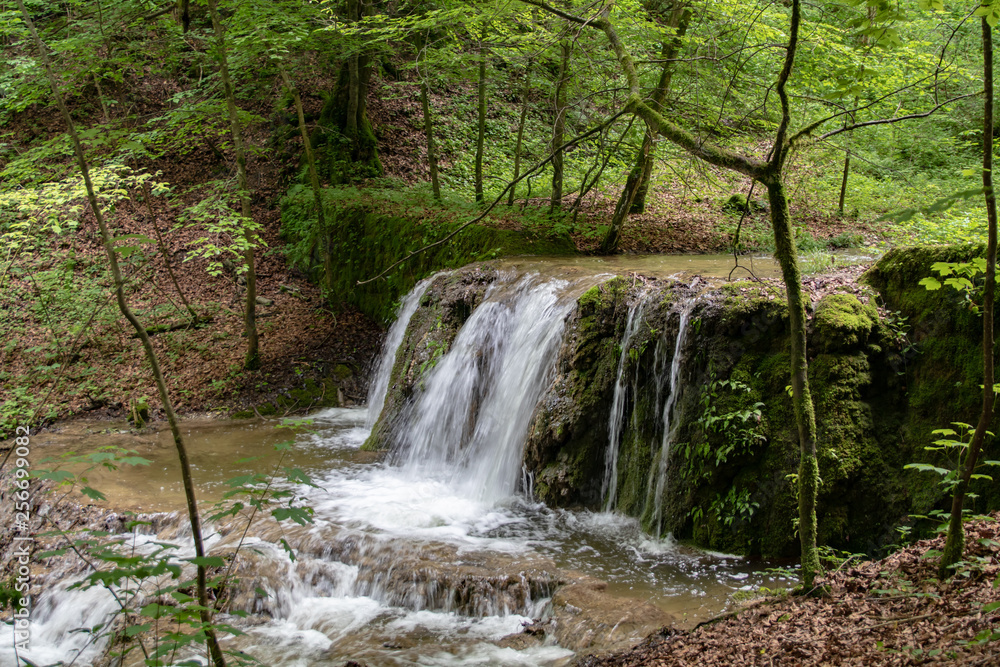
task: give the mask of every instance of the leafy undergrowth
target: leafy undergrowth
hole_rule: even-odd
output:
[[[759,600],[734,614],[683,633],[666,628],[632,649],[607,656],[586,658],[579,663],[587,667],[653,665],[906,665],[928,664],[977,665],[1000,665],[1000,525],[997,515],[966,524],[966,560],[960,565],[955,576],[943,582],[936,578],[937,556],[944,543],[943,537],[922,541],[878,561],[848,563],[819,582],[830,590],[826,597],[784,597]]]

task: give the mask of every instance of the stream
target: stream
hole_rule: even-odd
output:
[[[251,615],[247,620],[224,617],[247,633],[224,642],[274,666],[334,666],[352,659],[371,665],[564,665],[580,655],[628,646],[667,623],[688,628],[727,608],[735,591],[789,585],[792,580],[768,570],[773,564],[703,551],[643,533],[637,520],[616,513],[610,501],[602,512],[549,508],[531,499],[532,479],[521,471],[520,454],[535,406],[550,377],[564,318],[574,297],[603,273],[652,270],[646,263],[567,261],[537,272],[528,260],[506,260],[511,276],[491,287],[447,351],[425,375],[421,387],[393,428],[391,454],[384,456],[360,450],[378,417],[365,407],[327,409],[291,423],[194,420],[183,425],[202,504],[220,499],[230,477],[271,469],[278,463],[272,445],[293,441],[281,464],[305,470],[317,486],[285,485],[314,510],[313,523],[303,527],[259,521],[241,544],[241,582],[230,602]],[[178,544],[177,558],[189,555],[179,471],[168,431],[129,432],[121,425],[77,420],[33,437],[33,467],[46,467],[40,459],[115,444],[135,451],[153,464],[90,473],[90,485],[106,494],[109,506],[162,515],[154,531],[123,536],[132,549],[149,549],[156,540]],[[39,575],[34,589],[31,650],[20,655],[39,665],[96,663],[105,647],[78,630],[104,621],[115,607],[104,589],[66,590],[80,574],[66,570]],[[369,404],[380,410],[402,333],[427,284],[421,284],[404,301],[374,376]],[[236,549],[244,526],[206,527],[208,549],[221,555]],[[10,628],[0,627],[0,665],[15,665]],[[669,444],[670,402],[664,407],[664,458]],[[676,369],[663,380],[665,395],[674,392]],[[715,275],[728,273],[733,259],[720,257]],[[294,564],[279,543],[282,538],[297,552]],[[679,360],[682,340],[664,342]],[[767,262],[759,259],[754,270],[767,271]]]

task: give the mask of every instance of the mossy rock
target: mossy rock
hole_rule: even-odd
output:
[[[431,242],[439,240],[456,230],[460,223],[433,220],[440,212],[418,208],[411,213],[386,212],[376,203],[366,203],[356,190],[327,188],[322,192],[325,215],[330,231],[317,230],[312,193],[307,188],[295,188],[281,201],[282,237],[292,247],[288,258],[319,284],[327,284],[321,250],[328,244],[324,234],[330,234],[331,263],[336,269],[331,279],[330,300],[352,304],[377,322],[387,322],[393,317],[396,305],[419,280],[440,270],[458,268],[471,263],[515,255],[564,255],[576,253],[575,246],[568,236],[547,238],[520,231],[494,228],[482,225],[470,225],[446,243],[419,254],[397,267],[382,280],[362,285],[357,284],[378,275],[398,261]]]
[[[812,324],[812,335],[809,341],[817,351],[824,352],[832,352],[845,349],[856,348],[866,342],[879,316],[874,306],[862,303],[854,294],[834,293],[823,297],[816,306]]]
[[[392,436],[398,417],[422,379],[450,349],[459,330],[482,300],[490,284],[498,278],[498,273],[487,266],[481,266],[450,274],[438,275],[424,293],[421,304],[412,317],[397,352],[381,414],[362,447],[363,451],[384,451],[392,447]]]
[[[141,398],[131,402],[129,410],[129,421],[135,429],[140,429],[144,427],[149,423],[150,417],[150,407],[147,399]]]

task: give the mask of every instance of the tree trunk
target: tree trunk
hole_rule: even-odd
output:
[[[838,213],[840,217],[844,216],[846,193],[850,169],[850,160],[851,154],[849,149],[845,155],[838,205]]]
[[[664,44],[660,55],[663,61],[660,78],[652,96],[651,105],[656,112],[662,112],[666,94],[670,87],[674,70],[674,61],[677,57],[690,22],[691,9],[677,4],[671,13],[667,25],[676,30],[674,38]],[[641,166],[640,177],[635,187],[636,191],[628,212],[632,214],[641,213],[645,211],[647,193],[655,160],[655,133],[651,133],[647,130],[636,167]]]
[[[436,201],[441,202],[441,197],[440,186],[433,126],[430,109],[428,89],[426,81],[422,81],[420,91],[422,108],[427,146],[427,152],[433,196]]]
[[[219,53],[219,65],[225,93],[238,170],[238,184],[240,192],[241,211],[244,221],[244,236],[246,247],[244,258],[247,269],[247,276],[245,310],[245,327],[248,343],[244,366],[248,370],[260,369],[261,364],[258,335],[256,323],[256,282],[254,240],[252,232],[246,222],[252,220],[246,166],[246,159],[235,99],[229,75],[224,33],[217,10],[217,0],[209,0],[208,4]]]
[[[205,558],[204,545],[191,470],[184,443],[157,358],[145,329],[129,308],[124,295],[124,281],[118,264],[113,240],[106,224],[90,177],[88,165],[74,124],[61,93],[45,46],[38,34],[22,0],[18,0],[18,7],[38,49],[56,101],[67,127],[81,174],[85,184],[89,202],[99,228],[104,249],[108,258],[116,290],[116,299],[120,312],[127,319],[141,341],[155,381],[170,427],[180,464],[190,524],[197,558]],[[217,667],[226,667],[225,659],[217,639],[207,595],[207,578],[204,564],[196,566],[196,587],[200,609],[199,613],[212,662]]]
[[[478,85],[478,121],[475,166],[475,201],[481,205],[484,201],[483,166],[485,135],[486,105],[486,54],[484,53],[481,38],[479,52]]]
[[[849,133],[844,162],[841,185],[838,203],[838,213],[840,217],[844,216],[846,197],[846,193],[850,171],[851,145],[851,136]],[[849,116],[852,123],[856,120],[853,111]],[[856,96],[854,100],[854,107],[856,108],[860,99]],[[847,118],[844,119],[845,127],[847,126]]]
[[[359,61],[359,56],[356,53],[348,58],[348,87],[347,110],[345,120],[345,129],[348,136],[356,140],[358,132],[358,116],[360,85],[360,76],[358,71]]]
[[[327,245],[325,257],[325,277],[328,294],[333,292],[332,255],[330,244],[330,231],[327,227],[322,199],[322,192],[319,174],[307,127],[300,93],[291,80],[284,68],[279,65],[279,72],[284,84],[291,92],[297,113],[298,123],[306,158],[317,216],[318,229],[317,236],[327,240]]]
[[[509,206],[513,206],[515,198],[516,182],[520,176],[520,166],[523,141],[523,137],[528,109],[528,99],[530,88],[530,79],[531,71],[530,66],[526,70],[524,87],[522,95],[522,107],[518,125],[517,135],[514,156],[514,172],[513,176],[507,204]]]
[[[599,254],[612,254],[617,251],[625,219],[633,204],[638,192],[638,186],[643,172],[641,170],[644,159],[640,153],[637,165],[630,171],[617,204],[609,227],[599,247]],[[642,148],[649,149],[645,140]]]
[[[564,156],[561,147],[564,142],[566,106],[566,84],[569,77],[569,62],[571,51],[571,43],[565,40],[560,44],[562,57],[559,72],[559,77],[556,83],[555,100],[555,119],[553,129],[552,147],[555,151],[552,161],[553,168],[552,189],[550,204],[550,215],[554,214],[560,210],[563,190],[564,170]]]
[[[599,251],[604,254],[611,254],[616,252],[627,215],[644,212],[649,184],[655,160],[655,139],[657,131],[647,123],[647,127],[642,144],[618,201],[608,230],[602,240]],[[660,78],[650,100],[650,105],[656,112],[662,112],[664,100],[672,79],[673,61],[677,56],[690,21],[691,12],[689,8],[677,6],[673,11],[668,22],[669,26],[676,29],[675,38],[662,44],[661,57],[663,61]]]
[[[939,567],[939,576],[943,579],[951,574],[950,567],[962,559],[964,548],[963,510],[964,502],[994,411],[994,333],[993,328],[995,304],[997,244],[997,209],[992,177],[993,133],[993,99],[994,95],[992,30],[984,16],[981,20],[983,51],[984,108],[983,141],[983,164],[982,179],[987,210],[988,232],[987,259],[983,305],[983,363],[984,371],[982,411],[967,453],[962,463],[959,482],[954,491],[946,543]]]
[[[785,286],[789,311],[791,346],[791,378],[793,407],[800,444],[800,459],[798,475],[799,511],[798,529],[802,553],[801,558],[804,587],[811,587],[820,567],[816,543],[816,501],[819,483],[819,471],[816,453],[816,430],[814,409],[808,384],[806,346],[806,312],[802,290],[800,273],[786,194],[780,178],[766,183],[775,242],[775,257],[780,265]]]
[[[190,0],[178,0],[178,7],[183,34],[187,34],[190,28],[191,17],[190,16]]]

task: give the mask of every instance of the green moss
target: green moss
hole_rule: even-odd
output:
[[[862,304],[854,294],[836,293],[825,296],[820,300],[816,307],[812,324],[813,334],[810,340],[814,347],[826,352],[857,347],[867,340],[878,317],[877,311],[871,304]]]
[[[291,191],[282,201],[282,238],[291,245],[287,248],[290,261],[309,273],[317,283],[326,285],[323,254],[328,244],[331,250],[331,264],[335,269],[330,284],[332,291],[328,296],[332,301],[350,303],[377,321],[389,321],[400,299],[421,279],[437,271],[504,256],[531,254],[545,255],[574,253],[576,249],[568,238],[536,238],[526,233],[472,224],[445,244],[421,253],[402,264],[382,279],[365,285],[357,283],[373,278],[399,260],[432,242],[442,239],[456,229],[460,223],[446,221],[442,211],[415,206],[409,208],[399,203],[380,206],[377,200],[366,200],[359,190],[328,188],[323,191],[325,213],[330,230],[316,230],[313,197],[306,189]]]
[[[132,424],[134,428],[141,429],[149,422],[150,415],[150,411],[148,402],[145,398],[141,398],[132,402],[129,413],[129,420]]]

